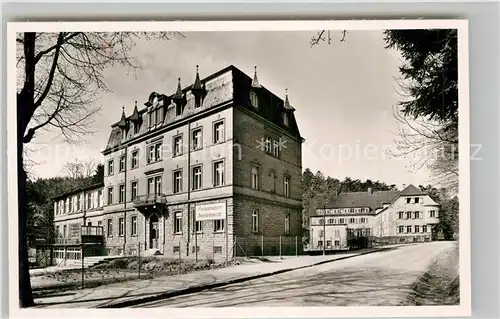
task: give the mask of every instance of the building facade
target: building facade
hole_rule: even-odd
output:
[[[132,114],[127,117],[123,111],[120,121],[112,125],[110,136],[104,150],[104,183],[96,191],[102,207],[96,215],[88,216],[86,221],[102,227],[106,250],[108,255],[134,255],[141,251],[146,254],[159,254],[169,256],[184,256],[219,259],[246,253],[236,248],[236,242],[264,236],[276,237],[299,236],[301,227],[301,151],[302,139],[287,94],[284,101],[259,84],[256,72],[252,78],[231,66],[201,80],[197,70],[194,83],[183,90],[180,79],[175,94],[169,95],[152,92],[140,111],[136,103]],[[57,219],[56,228],[64,225]]]
[[[365,192],[342,193],[324,203],[324,207],[316,209],[315,214],[310,216],[310,240],[309,249],[314,250],[331,249],[347,249],[348,232],[351,230],[363,232],[376,242],[387,243],[401,243],[431,241],[435,236],[435,225],[439,223],[439,215],[440,205],[434,201],[431,197],[413,185],[409,185],[401,191],[374,191],[370,189]]]

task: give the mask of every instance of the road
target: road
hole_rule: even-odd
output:
[[[242,307],[257,306],[261,307],[282,306],[286,307],[313,306],[390,306],[398,305],[408,295],[411,285],[421,275],[437,255],[453,247],[453,242],[432,242],[399,247],[392,250],[365,255],[308,268],[210,290],[135,306],[139,308],[168,307]]]

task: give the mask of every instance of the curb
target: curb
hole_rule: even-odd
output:
[[[290,272],[296,270],[308,268],[324,264],[347,259],[360,256],[392,249],[393,248],[382,248],[336,259],[317,262],[313,264],[292,268],[284,269],[268,273],[244,277],[229,280],[212,284],[193,286],[188,288],[162,293],[156,294],[152,296],[145,297],[113,303],[95,307],[99,309],[114,308],[123,308],[161,300],[183,295],[190,294],[234,284],[253,280]]]

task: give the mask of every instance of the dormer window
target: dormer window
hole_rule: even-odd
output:
[[[140,125],[139,123],[134,123],[134,134],[138,134],[139,133]]]
[[[153,111],[149,112],[149,126],[152,127],[155,123],[154,115],[155,115]]]
[[[283,124],[288,127],[289,125],[289,117],[287,112],[284,112],[283,115]]]
[[[251,104],[255,109],[259,109],[259,102],[258,97],[256,93],[252,91],[251,93],[250,91],[250,100]]]
[[[163,117],[162,115],[163,111],[162,113],[162,108],[160,107],[158,108],[157,108],[155,112],[156,112],[156,124],[161,124],[162,122]]]

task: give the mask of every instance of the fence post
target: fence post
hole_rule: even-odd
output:
[[[295,236],[295,255],[298,256],[298,238],[299,237]]]
[[[138,247],[138,279],[140,279],[141,273],[141,245],[139,242]]]
[[[281,254],[282,250],[282,245],[281,236],[279,236],[279,255],[280,259],[282,258]]]
[[[262,234],[261,239],[261,254],[263,258],[264,256],[264,237]]]

